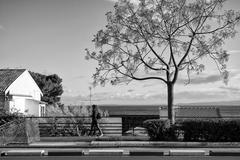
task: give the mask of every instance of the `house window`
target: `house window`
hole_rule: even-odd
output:
[[[45,106],[42,106],[41,104],[40,109],[40,116],[43,117],[45,116]]]

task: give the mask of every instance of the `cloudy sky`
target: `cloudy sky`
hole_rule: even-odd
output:
[[[32,71],[44,74],[58,74],[63,80],[64,93],[62,97],[63,104],[87,104],[89,99],[89,89],[96,66],[96,62],[92,61],[86,61],[84,49],[87,48],[93,49],[94,47],[91,41],[94,34],[106,25],[105,13],[113,9],[114,0],[0,0],[0,68],[25,68]],[[200,102],[223,101],[232,101],[240,99],[240,35],[239,33],[235,38],[226,42],[225,48],[231,54],[228,66],[230,73],[230,79],[227,86],[221,80],[217,68],[213,65],[211,61],[206,61],[207,65],[205,71],[199,75],[192,75],[192,79],[191,84],[185,85],[185,76],[181,75],[175,89],[175,103]],[[166,87],[161,82],[152,80],[143,82],[132,82],[128,85],[122,84],[115,86],[96,87],[92,89],[93,98],[97,104],[109,103],[114,104],[162,104],[166,103]],[[239,10],[240,8],[240,1],[236,0],[229,0],[226,4],[225,8]],[[240,32],[240,27],[237,28]]]

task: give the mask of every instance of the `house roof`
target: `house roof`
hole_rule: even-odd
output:
[[[26,70],[27,69],[0,69],[0,93],[4,93],[7,88]]]

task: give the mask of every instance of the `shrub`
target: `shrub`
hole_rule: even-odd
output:
[[[1,116],[0,121],[0,126],[5,124],[14,120],[21,119],[23,116],[24,115],[16,110],[11,110],[11,112],[9,112],[5,110],[1,110],[0,113],[0,118]]]
[[[157,141],[175,141],[177,138],[175,134],[175,126],[173,125],[171,125],[169,120],[164,120],[155,119],[151,120],[148,120],[144,121],[143,125],[146,129],[150,138],[150,140]]]
[[[180,124],[182,132],[183,130],[184,136],[183,140],[186,141],[201,141],[203,139],[202,134],[204,131],[203,132],[204,125],[207,125],[202,121],[185,121],[181,123]]]
[[[149,137],[150,135],[150,140],[161,141],[174,141],[178,140],[178,133],[183,133],[183,141],[191,141],[200,142],[198,141],[207,142],[240,142],[240,120],[187,120],[179,122],[171,126],[168,120],[161,120],[157,119],[155,120],[148,120],[144,122],[144,126],[147,130]]]
[[[184,141],[199,141],[218,142],[239,142],[240,140],[240,121],[230,120],[189,120],[181,123],[181,129],[184,133]]]

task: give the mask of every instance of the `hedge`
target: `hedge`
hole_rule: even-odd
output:
[[[185,121],[181,123],[181,129],[184,133],[184,141],[198,141],[217,142],[240,142],[240,121],[238,120],[192,120],[190,121]]]
[[[177,137],[175,135],[175,130],[173,125],[170,125],[170,121],[168,120],[163,120],[156,119],[152,120],[148,120],[144,121],[143,125],[146,129],[150,138],[150,140],[157,141],[173,141],[177,140]]]
[[[170,125],[169,121],[165,120],[166,121],[162,120],[156,119],[154,120],[148,120],[144,122],[144,126],[147,130],[150,140],[157,141],[184,141],[207,142],[240,142],[240,120],[189,120],[178,122],[172,125]],[[180,137],[180,136],[182,132],[183,137]]]

